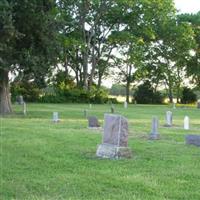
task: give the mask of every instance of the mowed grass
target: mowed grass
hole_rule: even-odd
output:
[[[122,104],[115,106],[115,112],[121,114],[128,118],[129,122],[129,145],[133,151],[133,159],[113,160],[99,159],[95,156],[97,145],[101,143],[102,139],[101,131],[87,130],[87,121],[83,115],[83,110],[88,109],[89,115],[96,115],[100,120],[103,125],[103,114],[110,111],[110,105],[93,105],[91,110],[87,104],[27,104],[28,116],[21,115],[22,107],[18,105],[14,105],[15,114],[0,119],[0,164],[1,174],[0,199],[5,200],[57,200],[66,199],[77,200],[81,199],[88,200],[106,200],[110,199],[117,200],[126,200],[130,199],[137,200],[200,200],[200,148],[193,146],[185,145],[185,134],[200,134],[200,110],[194,107],[173,109],[169,106],[135,105],[129,105],[128,109],[124,109]],[[162,139],[155,141],[149,141],[148,138],[151,128],[151,122],[152,116],[158,116],[160,123],[159,131]],[[165,112],[169,110],[173,112],[174,124],[174,128],[169,128],[163,127],[165,120]],[[186,114],[190,117],[190,131],[183,130],[183,119]],[[58,112],[62,122],[56,124],[51,122],[53,110]]]

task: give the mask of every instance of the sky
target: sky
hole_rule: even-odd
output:
[[[181,13],[198,13],[196,12],[200,11],[200,0],[174,0],[176,8],[181,11],[179,12]]]

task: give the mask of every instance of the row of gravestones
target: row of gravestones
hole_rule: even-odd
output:
[[[98,157],[107,158],[112,158],[116,159],[121,158],[129,158],[132,156],[132,152],[130,148],[128,146],[128,123],[127,119],[120,115],[109,114],[105,114],[104,117],[104,122],[103,135],[102,144],[99,145],[97,149],[96,154]],[[151,140],[155,140],[159,139],[160,136],[158,132],[158,120],[155,116],[152,121],[152,129],[149,138]],[[186,144],[194,144],[192,145],[200,146],[200,135],[187,135],[185,139],[186,139]],[[101,127],[98,121],[97,117],[93,116],[89,117],[88,118],[88,127],[93,129],[97,129]],[[59,121],[58,114],[59,113],[55,112],[53,114],[53,119],[54,123]],[[168,121],[172,119],[172,117],[168,117]]]
[[[166,114],[166,124],[164,126],[168,127],[172,127],[173,125],[173,119],[172,112],[171,111],[167,111]],[[185,130],[189,130],[189,126],[190,128],[189,123],[189,118],[190,117],[186,116],[184,118],[184,125],[183,126]],[[155,122],[155,119],[154,120]]]

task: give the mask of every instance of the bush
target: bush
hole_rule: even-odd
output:
[[[11,87],[12,101],[14,102],[16,101],[16,97],[20,95],[22,95],[24,100],[24,101],[31,102],[35,102],[39,100],[39,96],[40,96],[42,92],[41,91],[34,83],[28,82],[13,82],[12,84],[11,82]]]
[[[83,89],[74,88],[69,90],[67,89],[61,90],[57,90],[54,95],[45,94],[44,96],[40,97],[39,101],[45,103],[85,103],[99,103],[97,104],[107,103],[109,99],[106,91],[102,89],[98,90],[96,88],[92,88],[92,90],[90,91],[83,90]]]
[[[137,90],[135,92],[133,97],[135,98],[133,99],[137,101],[137,103],[146,104],[161,104],[163,101],[163,97],[160,92],[154,92],[154,91],[149,81],[145,81],[142,85],[138,86]]]
[[[189,103],[193,103],[197,101],[197,96],[192,90],[192,89],[185,87],[184,87],[182,92],[181,103],[185,104]]]

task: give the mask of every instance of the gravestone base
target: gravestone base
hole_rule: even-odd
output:
[[[186,144],[190,145],[194,145],[200,147],[200,135],[196,135],[188,134],[190,135],[186,135],[185,140],[186,140]]]
[[[150,134],[149,139],[150,140],[159,140],[160,138],[160,134]]]
[[[97,157],[113,159],[130,158],[132,157],[132,152],[130,148],[126,147],[119,147],[114,145],[108,144],[100,144],[97,149],[96,156],[97,154]]]
[[[172,127],[174,125],[165,124],[162,126],[167,127]]]
[[[88,129],[93,130],[103,130],[102,127],[88,127]]]

